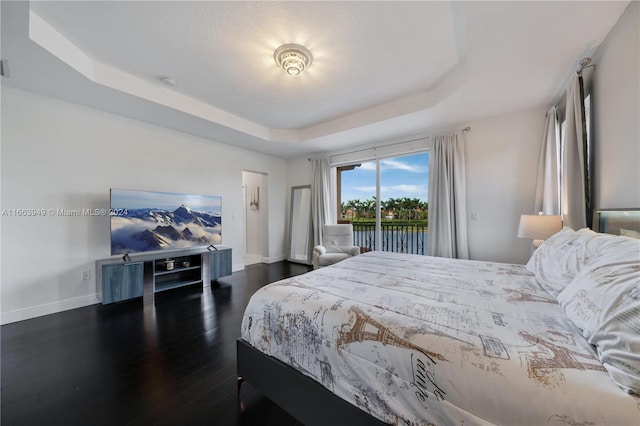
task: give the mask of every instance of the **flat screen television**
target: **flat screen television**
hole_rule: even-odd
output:
[[[175,250],[220,244],[222,240],[221,196],[215,196],[117,189],[110,189],[110,215],[111,255],[162,250]]]

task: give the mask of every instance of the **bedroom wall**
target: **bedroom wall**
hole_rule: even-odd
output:
[[[527,263],[530,254],[531,240],[516,238],[520,215],[533,213],[538,158],[543,129],[545,112],[544,107],[467,123],[473,129],[465,135],[466,139],[467,183],[467,217],[470,259],[514,263]]]
[[[268,218],[267,214],[268,208],[267,186],[268,178],[265,174],[247,171],[243,171],[244,200],[245,204],[244,212],[245,222],[245,242],[244,265],[248,265],[267,261],[268,253]],[[258,201],[259,207],[257,210],[251,208],[250,204],[253,198]]]
[[[109,208],[109,187],[223,195],[223,245],[233,247],[233,270],[242,269],[244,251],[242,169],[267,173],[269,192],[269,261],[285,259],[284,235],[287,174],[284,160],[221,144],[129,119],[11,88],[2,87],[2,208],[67,208]],[[109,217],[17,217],[3,216],[1,288],[2,323],[10,322],[96,303],[95,259],[110,257]],[[91,280],[82,281],[82,271],[91,270]]]
[[[594,134],[594,208],[617,208],[640,207],[640,31],[640,3],[633,0],[593,56],[596,67],[593,74]]]
[[[534,196],[538,153],[542,135],[545,109],[539,108],[467,123],[472,127],[471,132],[465,133],[466,142],[468,233],[471,259],[516,263],[526,263],[529,257],[531,241],[515,238],[520,215],[532,213]],[[288,161],[290,186],[310,184],[312,179],[311,166],[305,157]],[[477,219],[470,218],[472,211]]]

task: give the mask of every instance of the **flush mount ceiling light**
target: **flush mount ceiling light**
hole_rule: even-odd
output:
[[[310,51],[301,45],[293,44],[285,44],[275,50],[274,55],[275,62],[288,74],[294,76],[298,75],[311,65],[312,61],[312,56]]]

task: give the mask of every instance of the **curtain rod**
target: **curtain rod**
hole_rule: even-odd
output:
[[[552,107],[557,107],[562,101],[568,89],[570,76],[574,74],[571,73],[562,86],[562,90],[554,97],[548,107],[548,111]],[[580,76],[582,76],[582,71],[587,68],[594,68],[597,66],[592,63],[592,58],[587,56],[580,60],[578,68],[575,72]]]
[[[595,69],[595,64],[592,64],[592,60],[591,57],[586,57],[582,59],[581,60],[579,65],[581,65],[577,71],[578,74],[581,74],[584,69],[594,67]]]
[[[434,137],[432,136],[426,136],[399,142],[386,145],[374,146],[366,148],[358,149],[352,151],[336,154],[333,155],[343,155],[350,154],[371,149],[386,147],[408,143],[417,141],[419,140]],[[472,127],[468,126],[460,130],[466,132],[470,132]],[[306,160],[310,161],[313,159],[309,156]],[[317,156],[313,158],[318,158]]]

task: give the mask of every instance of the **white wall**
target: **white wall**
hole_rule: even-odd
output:
[[[268,255],[268,198],[268,176],[262,173],[243,171],[243,183],[245,190],[245,202],[246,240],[244,264],[247,265],[267,261]],[[258,202],[258,209],[252,209],[250,205],[253,198]]]
[[[129,119],[3,86],[2,99],[2,205],[3,209],[32,208],[109,208],[109,188],[118,188],[221,195],[223,203],[223,245],[233,247],[233,269],[243,268],[244,241],[243,226],[242,169],[255,170],[269,175],[269,258],[285,259],[284,235],[287,174],[284,160],[221,144]],[[110,257],[109,217],[48,217],[2,217],[2,251],[1,292],[2,324],[96,302],[95,259]],[[86,270],[91,270],[92,280],[83,281],[80,274]]]
[[[311,185],[313,181],[312,164],[305,156],[304,158],[300,158],[288,160],[287,164],[288,170],[288,180],[289,188],[293,186]]]
[[[472,259],[513,263],[526,263],[530,253],[531,241],[516,238],[520,214],[533,214],[538,155],[542,138],[545,110],[540,108],[468,123],[472,130],[466,134],[467,212],[470,256]],[[471,220],[471,213],[477,213],[477,220]]]
[[[593,56],[596,67],[593,75],[594,141],[594,208],[619,208],[640,207],[640,2],[633,1]]]

